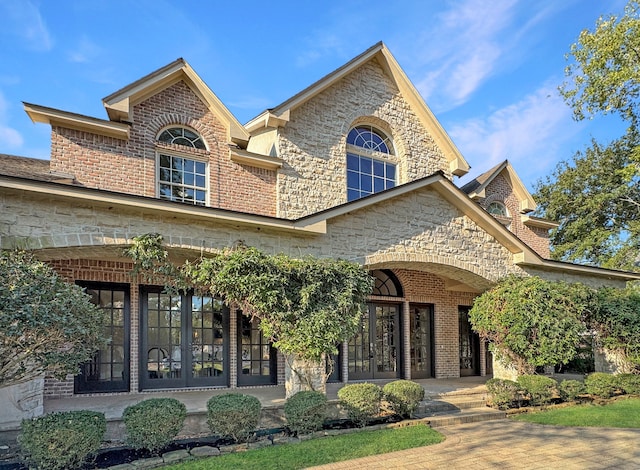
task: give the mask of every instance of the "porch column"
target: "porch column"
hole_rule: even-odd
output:
[[[403,301],[400,322],[402,326],[403,334],[403,340],[401,344],[401,362],[403,370],[402,371],[402,377],[408,380],[411,380],[411,342],[410,333],[411,335],[410,326],[410,303],[407,301]]]

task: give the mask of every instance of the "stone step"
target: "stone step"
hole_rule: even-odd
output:
[[[452,401],[446,400],[430,400],[421,402],[418,407],[417,413],[422,414],[431,414],[443,412],[452,412],[469,409],[482,408],[486,406],[486,400],[478,398],[474,399],[473,397],[468,397],[464,400],[456,400]]]
[[[475,408],[455,413],[450,412],[421,418],[424,422],[435,428],[440,427],[479,422],[491,420],[504,419],[506,418],[506,412],[488,408]]]

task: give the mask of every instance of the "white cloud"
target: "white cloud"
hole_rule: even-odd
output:
[[[28,0],[6,0],[0,2],[0,13],[3,17],[3,28],[5,32],[17,37],[23,41],[26,48],[37,51],[48,51],[52,49],[53,45],[53,41],[37,6],[32,2]]]
[[[449,127],[449,133],[463,154],[478,171],[473,173],[484,171],[508,158],[522,174],[541,172],[557,162],[560,147],[581,129],[571,118],[571,111],[551,85],[545,85],[518,102],[495,111],[487,117],[483,116],[465,121]]]
[[[22,135],[16,130],[6,125],[8,106],[3,94],[0,91],[0,141],[9,148],[16,149],[22,146],[24,142]]]
[[[69,52],[68,57],[71,62],[80,63],[84,63],[93,62],[98,55],[102,52],[102,48],[90,40],[87,36],[83,36],[78,43],[75,49]]]
[[[420,50],[416,52],[416,58],[421,68],[430,70],[416,84],[419,91],[434,108],[440,111],[453,108],[465,102],[495,71],[506,50],[512,46],[500,36],[511,25],[515,12],[515,0],[492,1],[480,0],[466,0],[462,2],[454,2],[452,7],[438,15],[436,23],[427,36],[423,37],[416,45]]]

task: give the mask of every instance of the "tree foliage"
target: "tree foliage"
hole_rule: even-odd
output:
[[[562,95],[573,109],[575,116],[578,120],[598,114],[616,113],[633,125],[638,124],[640,116],[638,107],[640,96],[640,23],[638,2],[634,0],[628,3],[622,16],[614,15],[598,18],[594,31],[582,30],[576,43],[572,45],[568,57],[573,59],[564,72],[569,79],[560,88]]]
[[[597,115],[615,114],[629,125],[625,135],[607,145],[593,141],[584,153],[578,152],[570,162],[561,162],[556,168],[552,177],[538,183],[536,199],[539,203],[544,216],[562,223],[552,234],[553,256],[557,259],[585,262],[611,268],[636,269],[640,256],[640,136],[638,130],[640,122],[640,9],[637,1],[630,1],[623,14],[598,18],[594,30],[583,30],[576,43],[572,45],[567,57],[570,62],[565,71],[567,79],[559,90],[573,110],[575,119],[591,118]]]
[[[69,373],[77,373],[80,364],[90,359],[103,342],[102,313],[90,300],[80,287],[64,281],[47,265],[26,252],[6,251],[0,253],[0,386],[7,386],[30,380],[44,373],[63,378]]]
[[[239,306],[244,314],[260,319],[260,328],[279,350],[304,360],[320,361],[324,354],[337,352],[336,345],[351,338],[356,332],[365,308],[365,302],[373,287],[373,279],[360,265],[342,260],[320,259],[308,256],[300,259],[295,259],[282,254],[269,255],[250,247],[240,247],[224,250],[205,258],[186,263],[178,267],[167,267],[168,257],[162,243],[162,237],[156,234],[138,236],[128,253],[138,267],[166,276],[170,271],[175,274],[168,281],[173,288],[195,288],[223,298],[229,303]]]
[[[572,163],[560,162],[551,177],[538,184],[536,198],[546,217],[559,222],[559,227],[552,232],[551,237],[553,258],[586,263],[605,267],[632,270],[640,251],[640,173],[631,177],[627,169],[633,165],[632,156],[636,146],[636,135],[627,135],[606,147],[594,141],[584,153],[575,154]]]
[[[622,353],[625,359],[636,366],[636,368],[640,368],[640,291],[632,288],[622,289],[605,288],[597,292],[597,304],[589,318],[589,325],[598,335],[604,348]]]
[[[536,277],[524,277],[508,276],[502,280],[492,289],[484,293],[475,300],[469,315],[472,326],[482,339],[490,341],[493,352],[501,360],[512,365],[522,374],[532,374],[537,366],[552,365],[566,363],[574,357],[581,335],[585,330],[582,318],[591,304],[591,293],[584,285],[549,281]]]

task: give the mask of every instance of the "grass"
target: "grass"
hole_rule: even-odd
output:
[[[604,405],[581,405],[523,414],[514,416],[514,419],[532,423],[562,426],[595,427],[640,428],[640,398],[619,399]]]
[[[407,449],[439,443],[445,439],[441,434],[425,425],[415,425],[398,428],[356,432],[348,434],[318,438],[291,444],[276,445],[264,448],[182,463],[164,469],[175,470],[210,470],[236,468],[262,470],[296,469]]]

